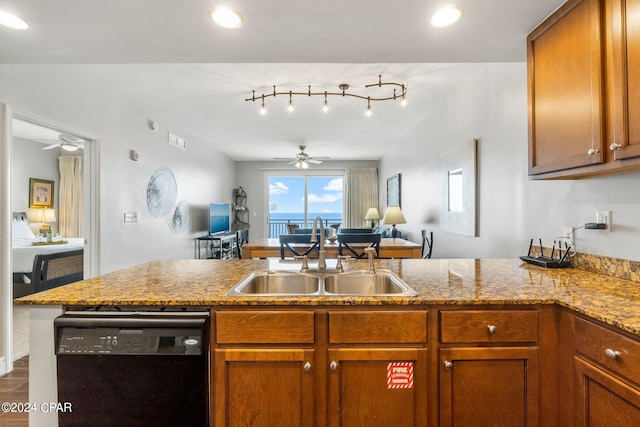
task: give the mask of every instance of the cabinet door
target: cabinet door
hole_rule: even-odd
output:
[[[606,373],[602,370],[576,356],[575,361],[576,391],[576,426],[585,427],[635,427],[640,426],[640,391]]]
[[[609,108],[611,127],[608,137],[611,142],[610,148],[614,153],[614,160],[622,160],[640,157],[640,82],[638,78],[640,74],[640,27],[637,22],[637,17],[640,12],[640,0],[615,0],[607,3],[607,21],[610,25],[607,32],[607,47],[610,47],[607,57]]]
[[[484,426],[533,427],[538,425],[538,348],[534,347],[490,348],[449,348],[440,350],[440,426],[455,427]]]
[[[529,176],[602,163],[604,142],[602,127],[603,104],[602,95],[601,14],[601,0],[570,0],[530,34],[528,40],[529,144]]]
[[[293,427],[308,427],[314,424],[313,408],[314,384],[313,349],[261,349],[224,349],[215,351],[214,395],[215,409],[213,416],[216,427],[270,427],[274,426]]]
[[[427,407],[426,394],[426,349],[388,349],[376,348],[360,349],[334,349],[329,351],[328,425],[332,427],[425,427]]]

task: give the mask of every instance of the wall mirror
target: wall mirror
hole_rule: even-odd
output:
[[[476,206],[476,183],[477,139],[464,143],[441,154],[440,159],[441,191],[440,226],[442,230],[454,233],[477,237]]]

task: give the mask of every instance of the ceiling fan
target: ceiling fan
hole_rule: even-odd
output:
[[[299,147],[301,151],[295,157],[289,164],[294,164],[298,168],[305,169],[309,167],[309,163],[316,164],[320,164],[324,161],[331,159],[328,157],[310,157],[307,153],[303,152],[306,147],[301,145]],[[290,158],[274,158],[274,160],[290,160]]]
[[[60,134],[58,137],[59,142],[45,146],[41,150],[48,150],[53,149],[57,147],[61,147],[64,151],[75,151],[79,148],[84,150],[84,144],[85,140],[81,138],[72,135],[66,134]],[[45,143],[51,142],[51,140],[47,141],[40,141]]]

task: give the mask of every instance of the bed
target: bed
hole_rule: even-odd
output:
[[[65,238],[66,243],[46,245],[32,245],[38,240],[29,227],[29,223],[25,212],[14,212],[12,224],[13,281],[14,293],[15,298],[83,279],[83,258],[84,238]]]

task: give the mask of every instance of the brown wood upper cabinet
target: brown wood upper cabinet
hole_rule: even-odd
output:
[[[640,163],[640,85],[637,78],[630,78],[640,72],[640,29],[632,24],[633,14],[640,8],[640,0],[569,0],[534,30],[527,37],[529,116],[529,175],[533,178],[569,178],[639,169]]]

